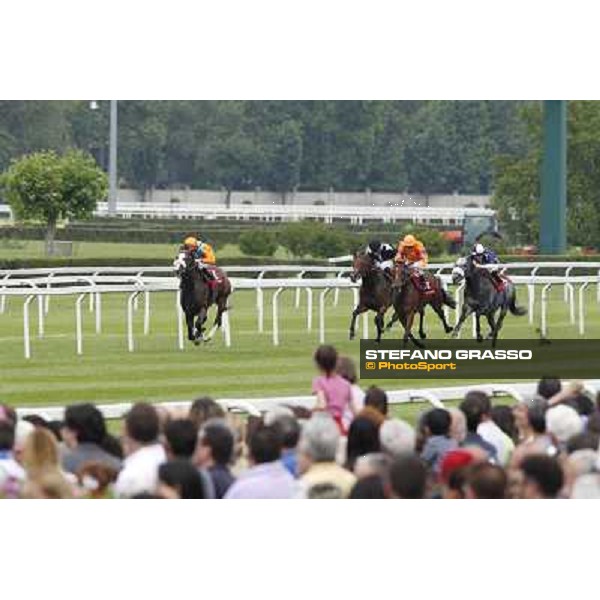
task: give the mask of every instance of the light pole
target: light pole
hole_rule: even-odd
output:
[[[110,216],[115,216],[117,207],[117,121],[118,117],[117,112],[117,100],[110,100],[110,128],[109,151],[109,187],[108,212]]]
[[[117,123],[118,117],[116,100],[110,100],[109,142],[109,163],[108,168],[109,182],[108,215],[115,216],[117,205],[117,148],[118,144],[117,137],[118,126]],[[99,106],[97,101],[91,101],[89,106],[92,111],[98,110]]]

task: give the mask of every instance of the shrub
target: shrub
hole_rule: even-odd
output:
[[[241,250],[245,255],[264,256],[272,256],[277,248],[277,241],[275,235],[270,231],[263,229],[254,229],[242,233],[239,237],[239,246]]]

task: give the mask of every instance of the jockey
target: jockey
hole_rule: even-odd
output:
[[[209,278],[216,280],[217,276],[214,272],[214,270],[206,267],[214,267],[216,264],[216,257],[213,249],[211,245],[205,242],[199,240],[193,236],[189,236],[184,240],[183,245],[184,249],[191,252],[192,256],[195,258],[198,268],[206,273]]]
[[[429,291],[429,283],[426,279],[422,269],[428,265],[428,258],[426,250],[423,244],[414,236],[410,234],[406,235],[399,243],[395,261],[401,263],[410,271],[415,272],[418,276],[419,282],[423,291]]]
[[[501,283],[501,276],[505,271],[499,266],[500,262],[498,256],[494,251],[485,247],[482,243],[477,243],[472,247],[471,258],[475,267],[479,268],[483,265],[499,265],[492,267],[489,271],[490,275],[497,283]]]
[[[365,253],[371,257],[374,263],[375,267],[380,269],[391,279],[392,270],[394,265],[395,250],[390,244],[384,243],[378,240],[371,240],[366,247]]]

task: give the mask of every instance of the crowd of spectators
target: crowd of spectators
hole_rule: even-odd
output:
[[[559,379],[541,378],[535,395],[520,402],[492,399],[484,391],[469,391],[456,407],[424,409],[414,425],[393,416],[385,391],[377,387],[361,390],[353,363],[330,346],[319,346],[314,356],[317,374],[312,385],[315,401],[314,410],[291,406],[279,406],[258,417],[225,412],[219,403],[207,397],[197,398],[188,410],[169,410],[143,402],[134,404],[121,423],[121,437],[112,435],[100,410],[90,403],[67,406],[63,422],[48,421],[41,414],[18,418],[13,408],[0,404],[0,498],[22,498],[306,499],[499,499],[600,498],[600,406],[577,382],[563,386]]]

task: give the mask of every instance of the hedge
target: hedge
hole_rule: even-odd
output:
[[[171,259],[167,256],[163,262],[155,259],[146,259],[125,257],[119,258],[79,258],[57,257],[52,258],[6,259],[0,259],[0,269],[40,268],[73,267],[91,267],[96,266],[101,267],[112,266],[121,267],[140,266],[144,267],[151,266],[170,265]],[[268,257],[259,257],[246,256],[235,258],[224,258],[218,261],[219,266],[235,265],[240,266],[287,265],[328,266],[328,262],[311,259],[295,260],[285,260]]]

